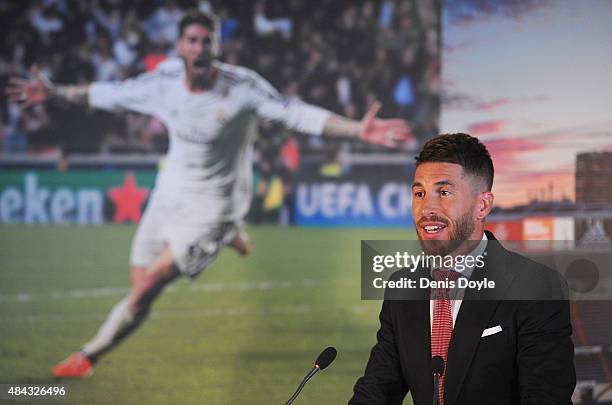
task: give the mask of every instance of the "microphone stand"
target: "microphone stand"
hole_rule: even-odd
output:
[[[444,359],[440,356],[434,356],[432,359],[432,368],[434,380],[433,399],[433,405],[439,405],[439,390],[440,380],[445,368],[445,364]]]
[[[320,369],[318,365],[315,365],[308,373],[304,378],[296,390],[293,394],[285,404],[286,405],[291,405],[293,402],[297,397],[305,385]]]
[[[440,373],[434,373],[434,387],[433,394],[434,392],[433,399],[433,405],[438,405],[439,401],[439,387],[440,377]]]

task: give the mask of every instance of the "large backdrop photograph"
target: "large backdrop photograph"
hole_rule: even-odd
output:
[[[0,0],[0,383],[0,387],[61,384],[67,389],[61,403],[285,404],[325,347],[334,346],[338,357],[306,385],[294,403],[347,404],[375,344],[382,300],[362,298],[362,240],[417,240],[412,210],[415,157],[426,142],[442,133],[468,133],[478,138],[489,150],[495,166],[494,206],[486,225],[500,239],[528,249],[529,241],[561,242],[567,249],[612,252],[612,85],[612,3],[607,1],[413,0],[157,0],[142,2],[115,0]],[[612,300],[571,301],[577,384],[572,400],[577,404],[612,404]],[[597,292],[612,285],[603,271]]]

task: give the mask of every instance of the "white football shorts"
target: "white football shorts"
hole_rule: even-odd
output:
[[[130,258],[130,266],[146,267],[153,263],[163,250],[164,246],[169,245],[179,270],[183,275],[191,278],[195,277],[214,261],[221,248],[231,241],[236,232],[238,224],[231,222],[203,223],[192,223],[187,213],[180,205],[172,204],[156,199],[153,194],[145,211],[132,242]]]

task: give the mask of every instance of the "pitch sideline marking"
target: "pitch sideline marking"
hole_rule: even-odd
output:
[[[282,315],[286,315],[305,314],[313,312],[312,305],[302,304],[301,305],[283,306],[277,305],[268,307],[261,310],[256,310],[246,307],[231,307],[208,309],[154,310],[151,315],[151,319],[171,319],[184,318],[207,317],[229,317],[252,316],[257,315],[274,317]],[[18,322],[30,322],[37,323],[42,321],[63,322],[85,322],[94,320],[99,321],[104,320],[109,313],[105,312],[103,313],[94,313],[73,315],[57,314],[48,314],[0,317],[0,323],[5,322],[9,323]]]
[[[295,281],[286,280],[278,281],[272,280],[248,282],[195,284],[189,285],[185,287],[179,287],[172,285],[166,288],[166,293],[185,292],[215,292],[238,291],[247,291],[281,289],[296,288],[314,288],[319,284],[319,280],[307,279]],[[29,302],[50,299],[54,300],[69,299],[80,299],[96,297],[102,297],[127,294],[130,288],[95,288],[91,289],[59,291],[47,293],[34,293],[22,292],[12,295],[0,294],[0,302]]]

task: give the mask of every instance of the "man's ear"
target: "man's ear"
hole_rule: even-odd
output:
[[[478,205],[477,220],[483,221],[488,215],[491,211],[493,207],[494,197],[493,193],[489,191],[485,191],[480,193],[478,197]]]

